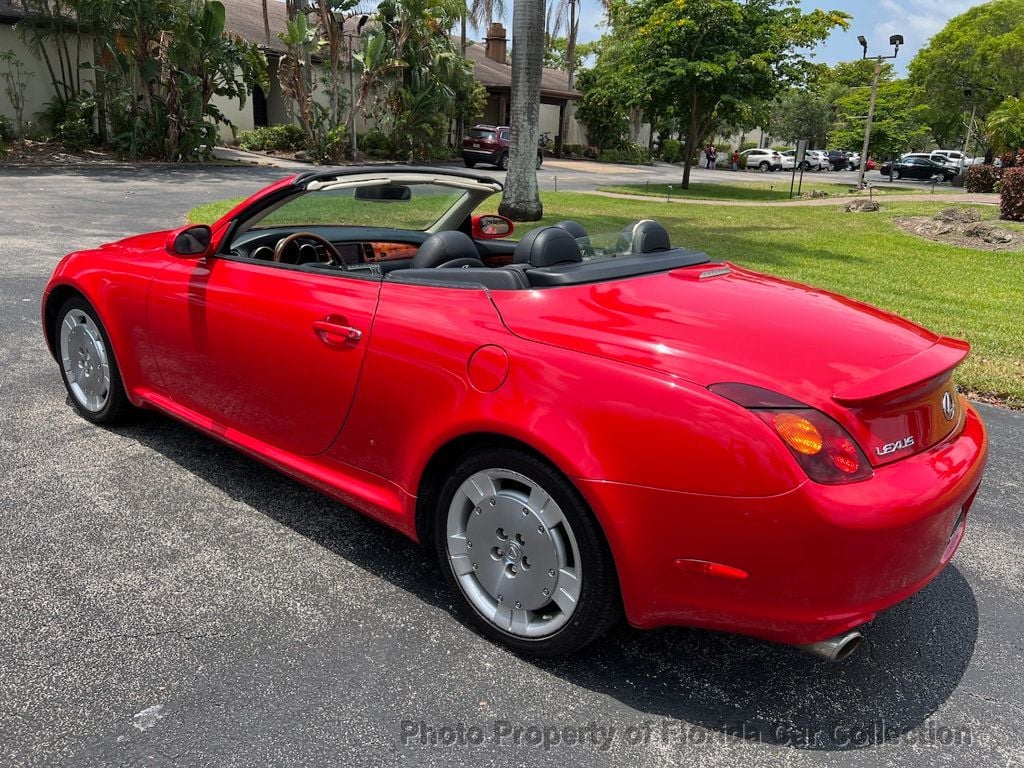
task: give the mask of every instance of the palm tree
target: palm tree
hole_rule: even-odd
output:
[[[514,0],[512,25],[513,39],[511,98],[511,134],[508,172],[502,201],[499,207],[499,213],[517,221],[537,221],[543,216],[543,208],[539,197],[536,163],[539,134],[539,116],[541,81],[544,44],[544,0]]]
[[[549,39],[554,40],[559,36],[563,23],[566,27],[567,33],[566,60],[565,64],[567,76],[567,90],[573,90],[576,59],[576,50],[579,22],[576,5],[579,0],[554,0],[547,10],[546,28]],[[566,102],[565,108],[560,111],[558,132],[559,150],[560,157],[565,141],[565,130],[571,119],[574,103],[571,99]],[[601,0],[606,5],[607,1]]]

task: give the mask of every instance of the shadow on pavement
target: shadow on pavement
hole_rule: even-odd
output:
[[[687,744],[707,743],[715,734],[808,750],[853,750],[895,740],[927,737],[927,732],[907,733],[925,724],[955,690],[972,657],[978,633],[978,608],[972,589],[957,567],[950,566],[919,594],[884,613],[864,629],[866,643],[846,661],[832,665],[791,648],[744,637],[680,628],[639,631],[622,624],[575,656],[553,660],[527,660],[542,671],[616,700],[651,717],[652,728],[673,728],[659,737]],[[148,414],[137,423],[118,432],[158,452],[235,499],[430,604],[450,611],[454,606],[430,553],[393,531],[168,418]]]

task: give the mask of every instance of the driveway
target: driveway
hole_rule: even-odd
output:
[[[951,566],[920,594],[881,616],[866,629],[867,646],[842,664],[830,665],[792,649],[749,639],[679,628],[642,632],[622,626],[574,657],[551,661],[525,660],[484,640],[459,619],[430,556],[403,538],[189,429],[155,414],[116,432],[94,427],[73,415],[39,328],[38,298],[50,270],[64,252],[143,230],[173,226],[196,203],[248,193],[281,172],[249,169],[40,172],[0,170],[4,201],[0,225],[0,390],[6,395],[0,425],[0,765],[149,766],[425,765],[950,766],[1022,766],[1024,590],[1020,553],[1024,414],[981,406],[991,432],[992,459],[963,546]]]

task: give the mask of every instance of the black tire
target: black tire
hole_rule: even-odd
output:
[[[476,163],[473,161],[464,158],[464,162],[465,166],[466,167],[471,169],[475,167]]]
[[[70,404],[81,417],[92,423],[111,426],[128,422],[138,411],[132,404],[126,394],[112,346],[105,328],[96,311],[84,297],[78,295],[70,298],[64,302],[57,314],[53,331],[54,346],[57,354],[62,380],[65,386]],[[60,349],[61,327],[69,312],[75,310],[85,313],[97,327],[103,343],[108,362],[109,378],[108,393],[103,407],[95,411],[90,410],[81,404],[72,389],[72,384],[62,362]]]
[[[770,163],[766,161],[762,161],[758,166],[759,170],[763,173],[766,173],[770,171],[771,167]]]
[[[891,176],[891,178],[898,180],[902,179],[901,171],[897,170],[893,170]]]
[[[507,152],[502,152],[498,160],[497,167],[502,170],[508,170],[508,161],[509,157]]]
[[[468,453],[455,466],[437,497],[434,513],[433,530],[436,552],[443,575],[464,613],[470,617],[483,634],[522,653],[539,657],[552,657],[575,652],[602,635],[616,622],[621,614],[621,601],[614,561],[600,526],[577,489],[560,472],[544,461],[522,450],[495,447]],[[504,631],[482,615],[465,595],[451,564],[447,547],[447,523],[449,508],[461,484],[475,473],[489,469],[511,470],[524,476],[543,488],[559,506],[574,535],[579,552],[580,594],[574,610],[566,623],[550,635],[530,639]]]

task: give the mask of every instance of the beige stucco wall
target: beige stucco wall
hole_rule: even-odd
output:
[[[26,69],[32,73],[25,91],[25,99],[24,120],[31,125],[28,130],[30,135],[33,131],[32,126],[38,125],[38,114],[43,111],[54,96],[54,88],[47,69],[43,61],[35,56],[21,40],[15,27],[0,22],[0,51],[13,50],[16,57],[22,61]],[[4,88],[0,88],[0,113],[14,121],[14,110]],[[83,88],[91,90],[93,82],[92,70],[79,70],[77,74],[80,79]],[[58,60],[55,46],[51,43],[47,43],[47,50],[56,69]],[[89,52],[83,49],[81,63],[90,61]],[[4,62],[0,62],[0,69],[6,71],[8,65]],[[72,48],[72,56],[77,52]]]

